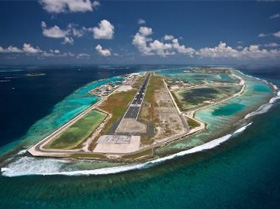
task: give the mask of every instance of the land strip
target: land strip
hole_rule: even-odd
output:
[[[142,94],[136,94],[138,89],[132,88],[124,88],[128,91],[122,92],[115,91],[111,94],[103,98],[97,103],[93,105],[47,137],[28,150],[32,155],[37,156],[64,157],[72,157],[85,156],[100,159],[107,159],[107,157],[115,156],[112,158],[122,159],[131,158],[128,156],[135,156],[140,159],[145,156],[150,156],[154,149],[164,145],[186,137],[201,130],[205,129],[205,124],[194,117],[196,111],[214,105],[225,102],[233,98],[242,94],[245,88],[245,80],[234,74],[232,75],[240,80],[239,84],[231,84],[234,85],[241,85],[242,87],[239,92],[229,97],[195,109],[187,112],[182,112],[178,102],[173,96],[164,79],[162,79],[164,86],[163,88],[153,88],[153,84],[149,82],[145,83],[148,76],[139,76],[137,81],[133,84],[131,86],[139,88],[138,93],[143,90]],[[151,104],[150,108],[148,108],[148,114],[142,119],[154,122],[155,124],[165,120],[167,125],[171,124],[172,120],[168,121],[167,119],[171,113],[174,117],[182,124],[182,128],[178,129],[176,133],[159,135],[155,136],[155,140],[147,144],[143,144],[137,149],[134,147],[131,151],[125,150],[122,152],[110,152],[110,154],[102,153],[95,153],[91,151],[95,148],[97,140],[100,136],[104,135],[109,131],[113,124],[117,122],[120,118],[125,119],[137,119],[143,102],[143,97],[146,102]],[[99,126],[94,128],[95,130],[92,136],[88,138],[83,149],[72,149],[73,150],[63,149],[46,149],[45,146],[74,124],[93,110],[93,109],[102,111],[107,116]],[[134,111],[128,113],[132,107],[139,107],[136,112]],[[164,127],[163,123],[157,127]],[[206,85],[216,85],[212,83]],[[126,115],[129,117],[121,117]],[[167,101],[168,106],[165,106]],[[144,84],[145,88],[142,88]],[[146,96],[144,93],[146,90]],[[171,103],[168,103],[169,99]],[[149,84],[151,88],[149,89]],[[70,148],[75,148],[76,146]],[[142,81],[143,85],[141,86]]]

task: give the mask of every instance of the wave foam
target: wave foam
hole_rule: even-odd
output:
[[[236,135],[241,133],[246,130],[246,128],[253,124],[253,122],[250,123],[246,125],[245,125],[234,132],[233,135]]]
[[[4,176],[11,177],[27,175],[65,175],[69,176],[92,175],[103,175],[114,174],[129,171],[148,168],[172,159],[179,157],[212,149],[220,145],[231,138],[231,137],[244,131],[244,130],[253,123],[249,123],[232,133],[203,144],[187,150],[171,155],[143,163],[121,166],[105,168],[96,169],[92,170],[79,170],[63,171],[65,164],[71,162],[66,160],[48,159],[41,159],[30,157],[23,157],[16,161],[1,169],[2,175]]]
[[[257,110],[250,113],[245,116],[244,119],[247,119],[254,116],[265,113],[271,108],[276,101],[280,99],[280,91],[279,91],[276,96],[271,98],[269,102],[260,106]]]
[[[4,176],[11,177],[17,176],[32,175],[50,175],[55,173],[59,173],[62,166],[67,162],[66,160],[48,159],[41,159],[33,157],[24,156],[14,162],[10,163],[7,167],[1,168],[1,171]]]
[[[25,150],[22,150],[17,153],[17,155],[22,155],[26,153],[27,152],[26,148]]]

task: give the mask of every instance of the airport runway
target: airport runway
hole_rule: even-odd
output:
[[[151,74],[150,71],[147,76],[141,86],[137,93],[132,102],[128,108],[124,116],[124,118],[132,118],[137,119],[138,116],[141,109],[141,106],[143,102],[145,94],[145,91],[148,85]]]

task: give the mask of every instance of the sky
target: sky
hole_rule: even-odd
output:
[[[268,64],[280,65],[280,1],[121,1],[67,0],[32,0],[30,1],[0,1],[0,64],[128,64]]]

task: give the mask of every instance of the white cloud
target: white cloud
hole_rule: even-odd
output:
[[[178,39],[173,39],[172,42],[173,49],[177,50],[178,52],[183,54],[187,54],[192,57],[194,55],[195,51],[194,49],[190,47],[186,47],[185,45],[180,45],[178,41]]]
[[[91,2],[91,0],[39,0],[40,3],[47,12],[52,13],[57,13],[76,12],[84,12],[93,11],[96,7],[100,6],[100,3],[97,1]]]
[[[146,24],[146,21],[143,19],[139,18],[138,21],[138,23],[139,25]]]
[[[92,4],[93,7],[96,8],[101,5],[99,1],[94,1]]]
[[[76,55],[72,54],[74,53],[68,52],[68,54],[70,57],[74,57]]]
[[[24,43],[23,47],[23,51],[27,53],[32,53],[33,54],[42,52],[42,50],[37,47],[35,48],[30,45],[32,44]]]
[[[166,40],[173,40],[174,38],[174,36],[172,35],[165,35],[163,39]]]
[[[75,57],[78,59],[84,59],[82,58],[89,59],[90,57],[90,55],[86,53],[80,53]]]
[[[92,30],[94,39],[112,39],[114,34],[114,27],[109,21],[104,19],[100,22],[98,27],[94,27],[93,29],[88,29],[91,30]]]
[[[65,30],[59,29],[61,28],[56,25],[52,27],[48,28],[47,29],[47,25],[43,20],[41,24],[42,30],[42,34],[47,37],[52,38],[57,38],[57,39],[61,38],[65,38],[69,33],[70,32],[69,29]]]
[[[79,25],[70,23],[67,27],[66,29],[62,29],[58,26],[57,25],[48,28],[46,23],[44,21],[41,23],[42,33],[45,37],[59,39],[64,39],[63,44],[73,44],[74,42],[73,37],[77,37],[79,38],[83,36],[89,29],[88,29],[84,27],[79,27]]]
[[[61,43],[64,44],[73,44],[74,42],[73,38],[71,37],[65,37],[63,42]]]
[[[98,44],[95,48],[95,49],[101,56],[105,56],[106,57],[111,56],[111,51],[108,49],[103,48],[102,46]]]
[[[213,48],[206,47],[201,49],[200,50],[196,52],[196,54],[202,57],[209,57],[214,58],[219,57],[217,58],[226,57],[237,57],[238,55],[238,51],[229,46],[225,45],[227,44],[223,42],[220,42],[219,45]]]
[[[196,52],[196,55],[200,57],[217,58],[226,58],[247,59],[251,59],[272,58],[280,58],[280,50],[278,49],[266,50],[268,49],[261,49],[259,45],[251,45],[242,49],[239,50],[232,47],[228,46],[224,42],[220,42],[218,46],[211,48],[207,47],[200,49]]]
[[[257,36],[260,38],[266,37],[270,35],[271,34],[267,34],[261,33]]]
[[[70,52],[66,52],[62,53],[60,50],[56,49],[51,49],[48,51],[41,50],[39,47],[34,47],[30,44],[28,43],[24,43],[22,49],[16,47],[10,46],[6,48],[4,48],[0,46],[0,53],[20,53],[28,55],[33,55],[37,57],[38,59],[42,59],[46,57],[73,57],[76,55]]]
[[[157,55],[162,56],[173,55],[177,53],[183,54],[187,54],[192,57],[195,51],[195,50],[189,47],[184,46],[186,45],[181,45],[178,40],[173,37],[175,36],[169,35],[163,39],[168,40],[168,42],[162,42],[158,40],[154,40],[154,42],[149,36],[153,34],[152,28],[144,27],[140,27],[138,32],[135,34],[133,39],[132,44],[136,46],[140,53],[144,55]]]
[[[271,16],[270,15],[270,19],[280,18],[278,17],[280,17],[280,13],[276,14],[275,14]]]
[[[72,28],[72,32],[73,36],[77,37],[81,37],[85,34],[85,30],[87,29],[84,28],[80,29],[74,28]]]
[[[279,44],[278,44],[274,42],[272,43],[264,44],[265,47],[279,47]]]
[[[56,49],[54,50],[50,49],[50,52],[56,54],[60,54],[60,50]]]
[[[152,35],[153,31],[152,32],[152,28],[144,27],[140,27],[139,29],[139,33],[144,36],[147,36]]]
[[[10,46],[5,50],[8,52],[15,53],[20,53],[24,51],[16,47]]]
[[[280,38],[280,31],[276,31],[278,32],[273,33],[273,37],[274,36],[278,38]]]
[[[35,54],[43,52],[39,47],[34,48],[34,47],[30,45],[32,44],[24,43],[23,46],[23,48],[21,49],[17,47],[11,46],[7,47],[6,49],[2,47],[0,47],[0,52],[3,53],[28,53]]]
[[[151,49],[147,46],[147,42],[151,40],[151,39],[146,37],[150,34],[152,34],[152,29],[150,28],[144,27],[140,27],[139,32],[137,32],[134,36],[132,43],[132,44],[136,46],[141,53],[145,55],[150,55],[151,53]]]

